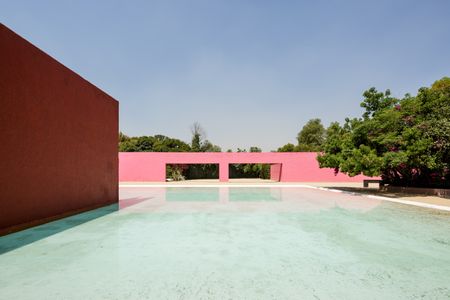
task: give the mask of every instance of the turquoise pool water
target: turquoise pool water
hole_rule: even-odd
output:
[[[112,206],[51,223],[0,238],[0,299],[450,299],[450,213],[381,201],[364,197],[303,188],[264,187],[256,188],[187,188],[175,187],[171,188],[122,188],[120,192],[121,200],[118,206]]]

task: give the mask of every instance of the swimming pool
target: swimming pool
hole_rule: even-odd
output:
[[[0,299],[419,299],[450,299],[450,213],[372,199],[366,197],[305,188],[275,187],[250,187],[121,187],[119,204],[71,217],[0,238]]]

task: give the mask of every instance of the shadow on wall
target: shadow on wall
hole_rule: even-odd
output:
[[[77,226],[112,213],[119,209],[118,204],[113,204],[108,206],[89,211],[45,224],[21,231],[0,237],[0,254],[3,254],[29,244]]]

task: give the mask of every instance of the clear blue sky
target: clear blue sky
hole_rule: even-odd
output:
[[[205,1],[41,1],[1,0],[0,5],[0,21],[76,72],[120,101],[120,130],[129,135],[145,135],[164,134],[188,141],[190,137],[190,125],[197,120],[206,129],[208,139],[221,146],[223,150],[259,146],[268,151],[289,142],[295,142],[296,134],[309,118],[320,117],[326,126],[332,121],[341,121],[348,116],[359,116],[362,91],[372,86],[382,90],[390,88],[396,97],[408,92],[415,93],[419,87],[429,85],[435,80],[450,74],[450,0],[413,1],[247,1],[243,0]]]

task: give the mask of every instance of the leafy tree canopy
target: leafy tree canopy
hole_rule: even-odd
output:
[[[262,149],[258,147],[254,146],[253,146],[249,148],[249,152],[262,152]]]
[[[221,152],[221,148],[217,145],[212,144],[211,142],[206,139],[206,135],[205,131],[202,127],[198,122],[195,122],[191,127],[192,136],[191,143],[191,151],[194,152]]]
[[[296,145],[288,143],[278,148],[276,152],[318,152],[322,149],[322,145],[325,141],[326,133],[324,126],[322,124],[320,119],[316,118],[308,121],[302,128],[297,137],[298,144]]]
[[[406,95],[401,99],[392,98],[389,91],[382,93],[373,88],[364,92],[361,107],[366,108],[361,118],[346,119],[342,126],[337,122],[330,125],[326,132],[326,140],[323,146],[323,153],[318,156],[318,160],[321,167],[329,167],[352,176],[363,174],[369,176],[381,176],[384,181],[391,184],[417,186],[439,186],[448,185],[450,178],[450,78],[445,77],[434,83],[430,88],[420,88],[416,96]]]
[[[170,138],[163,135],[147,136],[133,137],[129,137],[120,132],[119,135],[119,151],[124,152],[183,152],[190,151],[190,146],[186,143],[178,139]]]
[[[298,147],[291,143],[288,143],[283,146],[278,148],[277,151],[278,152],[296,152]]]
[[[325,139],[325,129],[319,118],[309,120],[305,125],[304,125],[302,129],[298,134],[297,138],[298,142],[298,146],[296,150],[301,152],[310,151],[320,151],[323,143]]]

